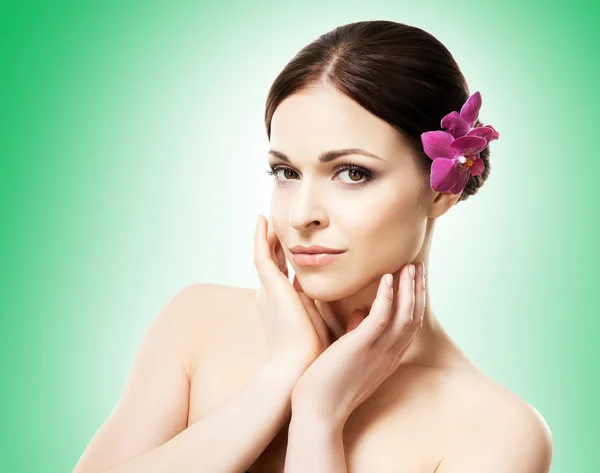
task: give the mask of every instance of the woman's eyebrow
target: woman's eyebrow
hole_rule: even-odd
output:
[[[320,163],[328,163],[342,156],[358,154],[384,161],[384,159],[374,154],[362,149],[358,148],[351,148],[347,149],[332,150],[326,151],[319,154],[318,158]],[[285,162],[291,164],[291,160],[283,153],[279,151],[273,149],[269,149],[268,153],[276,157]]]

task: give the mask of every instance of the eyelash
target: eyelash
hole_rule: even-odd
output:
[[[355,184],[350,184],[347,182],[343,183],[350,186],[361,186],[366,184],[375,178],[374,174],[370,171],[362,167],[353,164],[349,162],[346,162],[341,164],[337,167],[335,169],[336,174],[349,170],[354,170],[364,175],[364,179],[361,181],[355,181],[354,180]],[[275,165],[266,171],[268,175],[276,177],[276,181],[288,181],[292,179],[287,179],[281,180],[277,179],[276,174],[279,170],[290,170],[293,172],[297,172],[292,169],[286,166],[279,165]]]

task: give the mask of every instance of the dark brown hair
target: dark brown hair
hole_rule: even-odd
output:
[[[432,160],[422,150],[421,133],[432,130],[439,130],[441,118],[452,111],[459,111],[470,95],[466,81],[452,55],[444,45],[432,35],[419,28],[396,22],[384,20],[356,22],[340,26],[322,35],[299,51],[276,78],[269,91],[266,104],[265,121],[268,137],[270,141],[272,116],[280,103],[290,95],[323,83],[332,85],[373,114],[390,124],[418,157],[417,162],[428,185]],[[479,154],[486,166],[481,176],[470,176],[459,202],[476,193],[490,173],[489,146]]]

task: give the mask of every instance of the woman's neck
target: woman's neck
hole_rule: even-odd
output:
[[[461,352],[444,330],[431,307],[428,287],[426,287],[426,302],[422,327],[416,333],[407,351],[402,358],[401,364],[410,364],[428,366],[440,366],[450,361],[447,357],[452,353],[456,355]],[[331,341],[332,344],[345,333],[350,315],[355,309],[362,309],[367,316],[375,299],[379,280],[364,288],[359,292],[349,297],[327,303],[331,311],[330,317],[334,320],[328,320],[324,317],[329,328]],[[398,281],[395,281],[395,294],[398,287]],[[398,304],[394,304],[395,309]]]

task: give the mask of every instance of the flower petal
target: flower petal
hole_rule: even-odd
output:
[[[483,160],[478,156],[474,161],[471,167],[470,166],[470,171],[471,175],[476,176],[478,176],[482,174],[484,170],[485,166]]]
[[[477,119],[482,102],[481,95],[478,91],[469,97],[469,98],[461,108],[460,116],[469,124],[470,128]]]
[[[479,136],[485,138],[488,143],[494,140],[498,139],[499,135],[497,131],[490,125],[486,125],[484,126],[480,126],[472,129],[464,136]]]
[[[489,128],[492,130],[492,134],[491,137],[487,138],[488,143],[494,140],[495,140],[499,139],[499,135],[498,131],[495,130],[493,126],[489,125],[485,125],[485,127]]]
[[[493,130],[489,127],[485,126],[481,126],[470,129],[470,131],[464,136],[477,136],[485,138],[486,140],[493,134]]]
[[[426,155],[433,160],[439,157],[451,158],[457,155],[457,151],[450,146],[454,139],[454,137],[449,133],[437,130],[435,131],[430,131],[422,133],[421,136],[422,144]]]
[[[468,155],[473,155],[478,153],[487,146],[487,139],[478,136],[468,135],[456,139],[449,145],[453,148],[457,150],[457,155],[467,156]]]
[[[465,170],[461,172],[460,171],[460,176],[456,181],[454,185],[450,190],[449,192],[453,194],[460,194],[464,189],[468,181],[470,173],[466,170]],[[460,169],[463,170],[463,166],[460,166]]]
[[[464,188],[468,179],[468,172],[465,172],[457,159],[451,158],[438,158],[433,161],[431,169],[430,182],[432,189],[437,192],[447,192],[461,187]]]
[[[446,131],[456,138],[466,135],[470,128],[470,124],[463,119],[458,112],[454,111],[446,115],[441,121],[441,127],[446,129]]]

